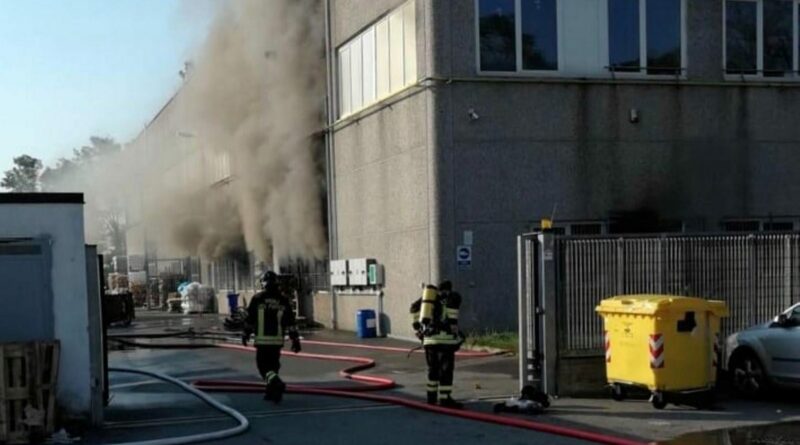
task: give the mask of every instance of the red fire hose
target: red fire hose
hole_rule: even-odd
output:
[[[400,397],[365,393],[371,391],[390,389],[396,386],[394,381],[385,377],[356,375],[355,373],[374,367],[375,362],[369,358],[320,354],[282,352],[284,355],[311,359],[347,362],[356,364],[339,372],[344,378],[365,383],[365,385],[326,387],[316,387],[300,385],[287,385],[287,392],[297,394],[317,395],[350,398],[397,405],[471,420],[531,430],[609,445],[645,445],[644,443],[624,438],[558,426],[522,419],[472,411],[447,408]],[[249,382],[225,380],[200,380],[194,382],[194,386],[204,391],[213,392],[264,392],[264,384],[259,382]],[[314,341],[305,341],[306,344],[400,352],[407,352],[407,349],[352,344]],[[252,352],[256,348],[227,344],[218,344],[217,347]],[[462,356],[473,357],[494,355],[490,353],[465,351],[458,354]]]
[[[301,358],[354,363],[354,365],[339,371],[340,376],[364,384],[345,386],[335,386],[327,387],[296,385],[287,385],[287,392],[297,394],[318,395],[358,399],[390,404],[483,422],[526,429],[609,445],[646,445],[643,443],[628,439],[521,419],[480,412],[447,408],[400,397],[372,394],[366,392],[396,388],[396,382],[386,377],[357,375],[356,373],[375,367],[375,360],[362,357],[282,351],[283,355]],[[150,338],[179,337],[182,334],[152,334],[138,335],[119,336],[114,339],[125,344],[141,347],[175,348],[198,347],[216,347],[248,352],[254,352],[256,348],[226,343],[207,343],[203,344],[183,343],[139,343],[125,339],[137,337]],[[264,391],[264,384],[260,382],[225,380],[199,380],[192,383],[199,389],[210,392],[260,393]],[[406,353],[407,349],[402,348],[322,341],[304,340],[303,344],[312,345]],[[485,357],[496,355],[495,353],[471,351],[459,351],[456,356],[468,358]]]

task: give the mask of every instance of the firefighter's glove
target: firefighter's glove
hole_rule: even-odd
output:
[[[414,321],[412,325],[413,330],[416,331],[421,331],[422,327],[421,323],[418,321]]]
[[[424,334],[422,330],[417,330],[415,331],[415,335],[419,340],[423,340]]]

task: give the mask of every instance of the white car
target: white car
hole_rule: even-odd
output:
[[[776,317],[773,321],[752,327],[732,335],[727,338],[725,363],[730,374],[733,386],[742,396],[753,397],[760,395],[770,386],[800,388],[800,302]]]

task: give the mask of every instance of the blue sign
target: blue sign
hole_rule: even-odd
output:
[[[472,246],[462,245],[457,247],[457,264],[460,269],[467,269],[471,268],[472,260]]]

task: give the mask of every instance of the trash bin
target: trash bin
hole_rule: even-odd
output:
[[[603,300],[596,310],[604,319],[604,343],[607,377],[615,400],[625,399],[627,385],[647,388],[652,393],[651,400],[654,407],[661,409],[668,403],[680,403],[705,407],[713,403],[713,390],[716,383],[719,349],[720,319],[729,315],[725,302],[667,295],[626,295]],[[688,394],[692,400],[684,400]]]
[[[237,311],[238,307],[238,303],[239,295],[238,293],[228,293],[227,295],[229,310],[229,314],[233,314]]]
[[[377,336],[377,325],[376,314],[374,310],[363,309],[356,312],[356,320],[357,336],[360,338],[373,338]]]

